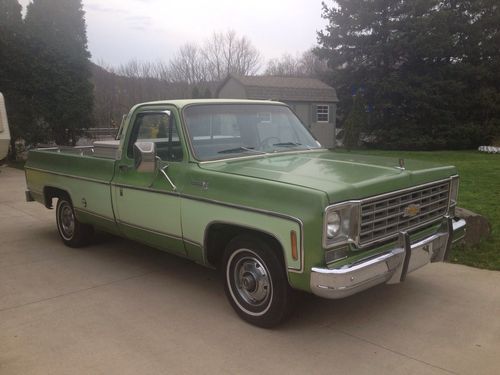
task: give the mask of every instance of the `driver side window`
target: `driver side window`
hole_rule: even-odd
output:
[[[136,118],[132,131],[127,152],[128,157],[133,158],[133,145],[138,141],[155,142],[157,155],[164,161],[182,161],[183,158],[182,147],[177,129],[175,117],[169,110],[162,112],[149,112],[139,113]]]

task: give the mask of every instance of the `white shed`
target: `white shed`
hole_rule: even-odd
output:
[[[335,147],[336,119],[336,112],[338,100],[335,89],[316,78],[302,77],[256,76],[242,76],[228,75],[220,85],[217,91],[217,98],[275,100],[287,103],[295,112],[300,119],[310,130],[319,142],[325,147],[331,148]]]

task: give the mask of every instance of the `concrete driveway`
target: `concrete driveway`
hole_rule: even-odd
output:
[[[226,301],[221,283],[216,272],[132,242],[101,235],[93,246],[82,249],[71,249],[63,246],[56,231],[54,213],[35,203],[24,203],[24,174],[20,171],[0,166],[0,374],[175,374],[179,373],[250,374],[447,374],[498,374],[500,366],[500,273],[447,264],[433,264],[410,275],[405,284],[378,287],[347,299],[335,301],[303,296],[292,319],[278,329],[264,330],[246,324],[237,317]]]

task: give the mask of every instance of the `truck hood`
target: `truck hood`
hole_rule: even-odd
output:
[[[328,151],[311,152],[279,155],[275,154],[255,158],[231,160],[200,164],[201,168],[218,172],[269,180],[319,190],[327,194],[330,203],[334,203],[354,199],[360,199],[444,179],[457,174],[456,168],[452,166],[443,166],[427,162],[411,160],[405,160],[405,170],[399,169],[399,159]]]

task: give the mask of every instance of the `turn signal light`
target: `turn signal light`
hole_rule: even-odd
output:
[[[295,231],[293,229],[290,233],[291,241],[292,254],[292,258],[295,260],[298,260],[298,256],[297,241],[297,235]]]

